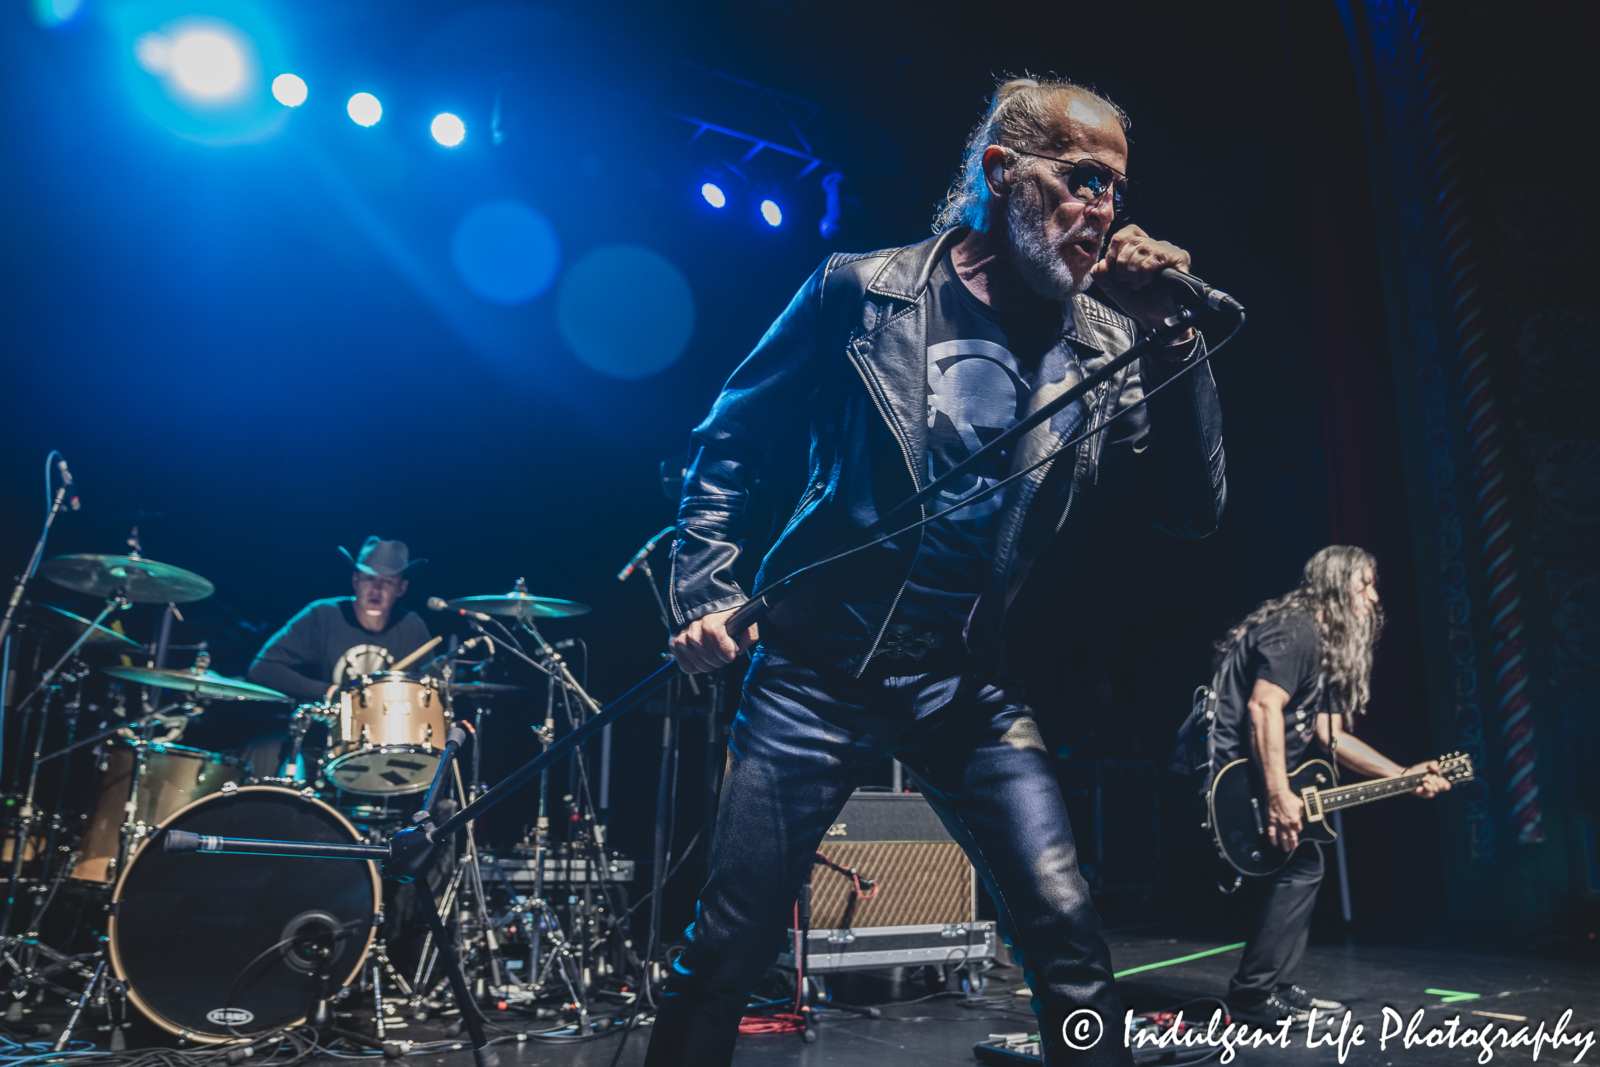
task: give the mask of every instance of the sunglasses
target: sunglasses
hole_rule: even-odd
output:
[[[1091,159],[1074,161],[1064,160],[1019,149],[1008,149],[1013,152],[1054,163],[1062,170],[1069,192],[1079,200],[1092,203],[1098,200],[1111,190],[1115,216],[1124,216],[1132,206],[1134,189],[1128,178],[1113,168]]]

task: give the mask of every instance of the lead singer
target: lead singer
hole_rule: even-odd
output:
[[[748,596],[730,578],[743,536],[746,505],[773,436],[799,410],[810,420],[810,484],[764,564],[757,585],[821,558],[1009,426],[1117,354],[1176,310],[1152,277],[1166,265],[1188,270],[1189,253],[1129,225],[1108,236],[1127,199],[1127,116],[1109,100],[1076,83],[1021,78],[999,84],[929,240],[908,247],[828,258],[739,367],[694,435],[671,564],[672,653],[688,672],[717,669],[757,642],[734,729],[709,876],[653,1028],[647,1066],[730,1064],[743,1006],[775,957],[815,849],[854,788],[890,754],[904,763],[999,905],[1003,933],[1025,971],[1050,1063],[1129,1064],[1109,957],[1077,858],[1063,800],[1022,688],[1006,662],[1003,621],[1034,559],[1068,518],[1075,497],[1107,477],[1134,493],[1155,524],[1179,537],[1201,537],[1216,529],[1225,496],[1218,396],[1205,366],[1021,482],[932,524],[823,568],[775,607],[758,633],[728,634],[724,621]],[[1194,333],[1111,379],[948,495],[947,502],[997,480],[1136,400],[1203,352]],[[1105,1035],[1091,1049],[1071,1050],[1062,1039],[1062,1021],[1082,1007],[1100,1015]],[[1062,612],[1094,612],[1096,605],[1064,599]]]

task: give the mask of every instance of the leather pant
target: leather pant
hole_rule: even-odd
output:
[[[1048,1063],[1090,1067],[1127,1067],[1133,1062],[1122,1041],[1123,1009],[1086,883],[1079,872],[1065,806],[1038,730],[1016,683],[994,685],[970,672],[964,660],[937,666],[878,658],[859,681],[835,669],[810,666],[769,641],[756,649],[733,730],[709,874],[682,952],[666,985],[646,1060],[647,1067],[729,1065],[743,1008],[780,951],[799,889],[810,875],[814,852],[856,786],[891,753],[905,765],[998,904],[1001,928],[1032,989]],[[1063,1040],[1062,1021],[1085,1007],[1100,1016],[1099,1041],[1076,1051]],[[1073,1030],[1084,1045],[1090,1026]]]

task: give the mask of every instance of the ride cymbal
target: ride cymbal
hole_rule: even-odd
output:
[[[55,557],[42,563],[38,571],[49,580],[68,589],[95,596],[106,597],[119,592],[129,600],[138,603],[188,603],[210,597],[214,591],[214,584],[200,576],[184,569],[135,556],[91,554],[77,554]]]
[[[141,667],[113,667],[101,669],[104,674],[122,680],[180,692],[190,692],[205,696],[227,699],[291,702],[290,697],[277,691],[245,681],[220,675],[208,670],[186,669],[164,669]]]
[[[560,618],[584,615],[592,610],[589,605],[571,601],[537,596],[520,592],[511,592],[507,594],[464,597],[448,601],[450,607],[494,615],[531,618]]]

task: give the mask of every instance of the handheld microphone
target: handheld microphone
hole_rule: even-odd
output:
[[[648,557],[659,541],[667,535],[674,532],[676,528],[675,525],[666,527],[651,538],[628,562],[617,574],[617,580],[625,582],[639,565]]]
[[[489,615],[460,608],[454,608],[443,599],[438,597],[430,597],[427,601],[427,607],[431,610],[443,612],[454,612],[462,616],[474,619],[481,622],[487,622],[492,621]]]
[[[1245,313],[1244,307],[1233,297],[1225,292],[1210,286],[1200,278],[1167,266],[1155,276],[1178,302],[1196,311],[1222,310],[1241,315]]]
[[[76,511],[80,509],[80,500],[74,485],[74,480],[64,459],[59,459],[57,465],[63,485],[68,487],[68,504],[71,510]]]

